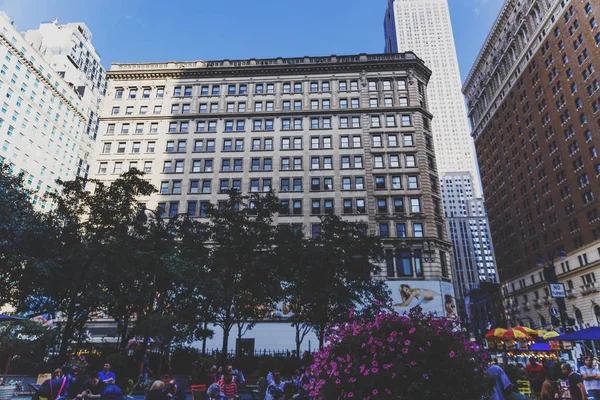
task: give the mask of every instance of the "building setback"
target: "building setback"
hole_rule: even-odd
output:
[[[598,56],[600,5],[597,1],[567,0],[522,1],[508,0],[504,5],[463,88],[467,100],[489,215],[490,225],[505,301],[504,317],[509,323],[548,327],[553,324],[548,309],[555,304],[543,279],[542,266],[554,261],[559,281],[565,284],[567,291],[567,312],[579,325],[600,323],[600,301],[598,297],[600,272],[600,216],[598,209],[600,163],[598,157],[600,122],[599,114],[600,100],[600,60]],[[566,251],[566,259],[558,260],[560,250]]]
[[[76,177],[81,166],[85,164],[92,147],[92,138],[85,134],[87,121],[86,110],[79,95],[44,59],[19,33],[6,14],[0,13],[0,122],[0,161],[9,165],[14,173],[23,173],[26,188],[32,191],[32,200],[37,209],[48,210],[53,206],[43,197],[57,188],[56,179],[70,180]]]
[[[144,200],[149,208],[161,207],[168,216],[184,212],[202,219],[206,203],[226,199],[225,189],[236,188],[244,193],[276,191],[287,212],[279,215],[276,222],[302,226],[307,235],[318,234],[320,214],[338,214],[348,220],[367,222],[371,231],[385,238],[387,260],[382,266],[382,278],[391,279],[450,281],[450,244],[446,241],[429,113],[426,107],[426,87],[430,72],[413,53],[395,54],[182,62],[135,64],[113,64],[108,74],[108,87],[92,171],[95,178],[108,182],[132,167],[144,171],[160,192]]]

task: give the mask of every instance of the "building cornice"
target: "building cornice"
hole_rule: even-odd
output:
[[[301,110],[279,111],[247,112],[246,113],[238,112],[200,113],[176,114],[159,114],[129,115],[113,115],[101,117],[101,121],[113,122],[146,121],[181,120],[200,119],[204,120],[219,119],[236,119],[259,118],[288,118],[310,116],[361,115],[366,114],[382,114],[399,113],[397,114],[418,112],[430,118],[434,117],[426,108],[418,107],[386,108],[380,107],[378,108],[355,108],[320,110]],[[386,131],[411,130],[415,130],[415,126],[407,127],[398,126],[392,127],[382,126],[378,128],[372,127],[373,132]]]
[[[474,79],[481,69],[483,65],[488,58],[489,54],[493,52],[496,44],[503,31],[510,16],[517,4],[517,0],[506,0],[498,16],[495,21],[493,26],[488,35],[463,85],[463,94],[467,94],[474,82]]]
[[[71,101],[62,94],[43,74],[39,72],[37,68],[27,59],[21,54],[20,50],[15,47],[5,36],[0,34],[0,42],[11,50],[12,54],[19,58],[20,62],[28,67],[31,72],[38,78],[43,81],[52,92],[64,102],[67,107],[77,115],[82,122],[87,122],[86,117],[73,105]],[[74,90],[72,95],[78,96]],[[67,84],[64,80],[62,81]]]
[[[392,54],[365,54],[342,56],[336,56],[262,59],[205,61],[177,62],[173,61],[162,63],[112,64],[111,69],[107,73],[107,77],[112,80],[127,80],[176,79],[219,78],[244,76],[289,75],[313,74],[318,73],[331,74],[349,72],[387,71],[392,70],[402,71],[407,69],[415,71],[420,74],[422,79],[427,83],[431,74],[431,70],[425,66],[424,62],[411,52]]]

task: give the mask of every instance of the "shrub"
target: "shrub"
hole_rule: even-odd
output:
[[[380,310],[371,322],[363,319],[332,327],[326,346],[316,355],[311,371],[316,379],[306,387],[315,398],[328,400],[352,398],[363,399],[432,400],[442,399],[449,400],[479,399],[489,391],[489,385],[485,372],[487,365],[484,353],[480,353],[478,347],[469,342],[453,321],[422,314],[420,308],[414,308],[407,316]]]

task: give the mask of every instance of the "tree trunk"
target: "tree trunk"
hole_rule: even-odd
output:
[[[204,356],[206,355],[206,351],[207,339],[205,335],[202,342],[202,355]],[[205,333],[207,331],[208,323],[206,322],[204,322],[204,329]]]
[[[299,359],[300,357],[300,349],[302,341],[300,334],[300,326],[299,324],[295,324],[296,336],[295,340],[296,342],[296,354]]]
[[[59,354],[59,359],[62,363],[66,358],[66,353],[70,343],[73,333],[73,316],[70,311],[67,316],[67,320],[65,324],[62,334],[60,347]]]
[[[222,361],[226,360],[228,356],[228,347],[230,331],[232,327],[232,324],[233,323],[229,322],[222,325],[223,332],[222,353]]]

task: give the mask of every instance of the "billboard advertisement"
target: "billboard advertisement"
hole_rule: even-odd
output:
[[[452,318],[456,317],[456,309],[453,286],[451,283],[439,281],[414,281],[385,281],[389,289],[395,311],[401,314],[408,312],[413,308],[418,306],[422,309],[424,313],[433,313],[441,317],[445,317]]]

